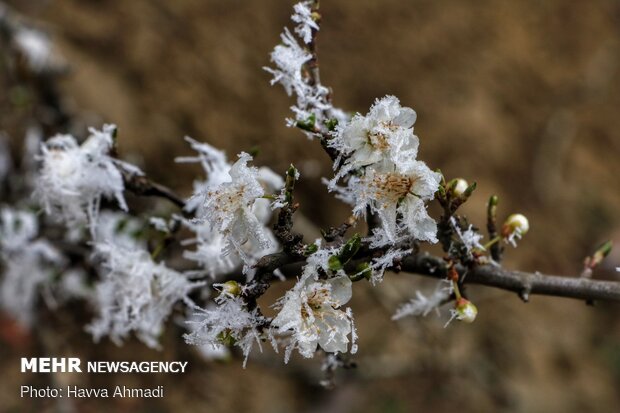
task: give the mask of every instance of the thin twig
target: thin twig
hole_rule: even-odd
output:
[[[127,190],[139,196],[149,196],[163,198],[169,200],[183,210],[186,204],[184,200],[170,189],[163,185],[153,181],[144,175],[133,173],[123,168],[119,168],[122,174],[126,190]]]

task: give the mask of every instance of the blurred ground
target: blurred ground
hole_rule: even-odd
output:
[[[532,228],[519,249],[508,253],[507,267],[561,274],[578,274],[583,257],[606,238],[614,238],[620,246],[619,186],[620,166],[620,1],[415,1],[325,0],[322,5],[323,23],[319,43],[323,82],[333,87],[336,104],[348,110],[365,112],[376,97],[393,93],[419,113],[415,131],[421,138],[421,158],[450,177],[458,175],[478,183],[478,190],[466,210],[473,221],[483,225],[485,200],[493,193],[500,194],[502,216],[517,210],[529,216]],[[85,358],[154,359],[192,358],[192,373],[178,378],[90,377],[91,384],[130,384],[130,379],[153,385],[164,380],[169,395],[156,405],[138,401],[119,405],[117,401],[83,401],[77,411],[118,411],[393,412],[424,411],[617,412],[620,401],[620,306],[590,306],[569,300],[535,297],[525,306],[513,295],[477,287],[469,290],[481,313],[473,326],[456,324],[444,330],[442,321],[433,317],[394,324],[389,319],[398,303],[410,297],[417,282],[398,274],[374,289],[356,284],[355,311],[361,339],[357,370],[340,377],[341,386],[332,392],[318,388],[319,362],[295,362],[284,368],[280,356],[254,357],[243,372],[238,359],[229,364],[203,363],[170,332],[163,354],[147,351],[138,342],[119,349],[108,343],[91,346],[72,315],[50,315],[49,325],[57,327],[56,334],[43,334],[48,349]],[[119,124],[122,155],[138,160],[149,174],[169,185],[189,190],[195,169],[175,166],[172,156],[188,154],[183,135],[211,142],[232,154],[260,146],[258,161],[282,172],[291,161],[302,167],[301,210],[323,226],[339,223],[348,213],[338,202],[329,200],[319,178],[330,174],[330,164],[317,145],[283,124],[291,102],[280,88],[270,88],[268,74],[261,70],[287,21],[292,3],[279,0],[133,0],[15,0],[7,2],[51,31],[64,56],[72,63],[72,72],[61,86],[73,110],[95,124],[106,121]],[[27,411],[14,388],[25,378],[18,374],[18,356],[36,340],[25,338],[16,345],[0,344],[0,410]],[[2,107],[2,128],[14,136],[24,136],[19,108]],[[620,264],[618,253],[596,277],[616,277],[610,269]],[[49,410],[52,406],[32,405],[31,411]]]

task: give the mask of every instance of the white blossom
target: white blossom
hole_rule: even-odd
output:
[[[351,204],[356,215],[365,215],[368,209],[379,217],[382,227],[375,230],[370,240],[373,247],[378,247],[399,242],[410,237],[423,241],[436,242],[437,223],[427,214],[425,202],[433,199],[441,180],[441,175],[429,169],[424,162],[416,160],[419,142],[413,131],[416,115],[413,109],[401,106],[399,100],[393,96],[387,96],[376,101],[366,116],[356,115],[350,122],[339,125],[329,144],[340,153],[334,164],[336,171],[334,178],[328,182],[329,189],[337,194],[339,198]],[[344,186],[336,185],[343,178]]]
[[[338,126],[334,138],[328,144],[337,149],[346,159],[343,165],[339,167],[339,172],[334,179],[337,180],[352,170],[371,165],[379,165],[384,168],[395,164],[398,169],[401,165],[405,165],[417,157],[419,141],[412,131],[417,116],[413,109],[406,107],[401,107],[398,99],[393,96],[387,96],[381,99],[377,99],[366,116],[358,114],[353,117],[350,122]]]
[[[252,263],[251,258],[242,247],[249,242],[263,249],[268,249],[274,245],[263,224],[253,211],[255,201],[264,195],[265,191],[259,180],[258,168],[246,166],[252,157],[245,153],[241,153],[238,160],[231,168],[229,172],[231,180],[207,191],[204,206],[204,214],[202,218],[209,222],[213,229],[221,232],[225,238],[224,254],[237,253],[245,263]]]
[[[346,352],[351,341],[348,336],[353,333],[352,322],[352,314],[350,309],[342,310],[341,307],[349,301],[352,295],[351,282],[348,276],[344,274],[324,280],[319,280],[317,262],[310,261],[305,267],[301,278],[292,289],[287,292],[278,302],[279,312],[272,322],[272,326],[280,334],[291,334],[290,343],[287,347],[284,360],[288,362],[291,353],[296,347],[302,356],[308,358],[313,357],[318,345],[326,352]]]
[[[436,234],[437,230],[436,223],[428,214],[424,202],[432,199],[439,186],[441,174],[431,171],[422,161],[412,161],[402,167],[400,171],[382,171],[370,167],[366,168],[364,177],[350,179],[349,189],[355,196],[356,204],[354,208],[354,213],[361,215],[365,214],[367,207],[379,217],[384,233],[385,239],[393,242],[401,237],[405,233],[419,240],[437,242]]]
[[[172,311],[174,304],[180,301],[188,301],[187,296],[191,290],[204,284],[189,281],[187,277],[167,267],[161,263],[155,263],[145,250],[124,248],[108,243],[95,244],[97,255],[103,260],[102,264],[101,279],[96,286],[94,304],[97,314],[96,318],[86,327],[96,342],[106,335],[119,346],[132,330],[139,339],[151,348],[159,348],[158,339],[163,330],[165,321]]]
[[[185,258],[198,262],[212,278],[228,273],[245,263],[244,270],[249,280],[253,275],[252,265],[262,256],[276,251],[277,243],[271,231],[266,227],[272,216],[269,199],[260,198],[265,194],[279,191],[284,184],[282,178],[267,167],[256,168],[247,166],[250,156],[242,152],[239,161],[233,165],[229,164],[224,153],[207,144],[198,142],[190,138],[186,138],[198,156],[177,158],[177,162],[187,163],[200,162],[207,176],[206,181],[194,181],[194,195],[188,200],[186,210],[194,212],[199,219],[195,220],[182,219],[182,224],[191,230],[196,236],[183,241],[183,246],[196,245],[196,249],[183,251]]]
[[[81,223],[88,222],[94,235],[101,199],[102,197],[115,199],[121,209],[128,210],[123,194],[124,187],[123,178],[117,166],[119,163],[110,157],[109,153],[113,145],[112,134],[116,127],[112,125],[104,125],[103,129],[99,131],[91,128],[89,138],[80,146],[71,135],[58,135],[50,139],[43,145],[41,158],[42,166],[37,182],[36,193],[49,215],[60,218],[68,223]]]
[[[318,31],[319,27],[312,15],[311,5],[311,1],[304,1],[294,5],[294,14],[291,16],[291,20],[297,24],[295,31],[306,44],[309,44],[312,40],[312,31]]]

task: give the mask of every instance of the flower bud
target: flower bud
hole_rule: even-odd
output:
[[[511,214],[506,220],[503,225],[502,230],[502,235],[505,239],[516,235],[521,236],[528,232],[529,228],[529,221],[524,215],[520,214]]]
[[[454,196],[460,196],[464,194],[467,189],[468,189],[469,185],[467,181],[461,178],[455,178],[451,183],[451,190]]]
[[[236,281],[230,280],[221,284],[220,283],[222,295],[223,294],[230,296],[239,296],[241,293],[241,287]]]
[[[468,300],[463,298],[459,298],[456,303],[455,310],[455,315],[457,320],[462,321],[466,323],[471,323],[475,320],[478,311],[476,306]]]

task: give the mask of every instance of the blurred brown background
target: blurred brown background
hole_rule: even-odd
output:
[[[336,106],[365,113],[375,98],[393,93],[418,112],[416,131],[421,141],[421,158],[448,177],[461,176],[479,185],[465,210],[472,221],[484,226],[484,204],[492,193],[499,194],[501,217],[517,211],[528,215],[532,228],[517,250],[508,250],[506,267],[557,274],[579,274],[583,258],[608,237],[620,244],[620,2],[616,0],[573,1],[323,0],[319,47],[323,82],[333,88]],[[269,349],[251,358],[245,372],[238,358],[229,363],[203,363],[191,349],[178,341],[180,330],[171,328],[161,354],[133,342],[120,349],[107,342],[93,347],[71,314],[49,316],[56,335],[46,332],[47,348],[88,359],[191,359],[191,373],[180,377],[110,376],[61,377],[59,382],[80,380],[83,385],[166,385],[165,400],[86,400],[75,402],[76,411],[297,412],[407,412],[411,411],[612,412],[620,411],[620,306],[603,304],[593,307],[566,299],[535,297],[527,305],[511,294],[479,287],[468,289],[480,312],[474,325],[453,324],[446,329],[437,317],[393,323],[390,318],[398,304],[429,284],[406,275],[395,275],[373,289],[359,282],[353,304],[360,336],[357,370],[341,374],[336,390],[320,389],[320,361],[293,361],[288,367]],[[55,0],[15,0],[7,2],[48,30],[73,69],[61,85],[73,111],[97,126],[104,120],[119,125],[122,155],[139,163],[154,178],[188,193],[197,169],[174,165],[173,156],[189,153],[182,136],[189,135],[225,149],[230,155],[259,146],[257,162],[282,172],[291,161],[302,168],[301,210],[323,227],[341,222],[348,211],[328,197],[319,177],[330,175],[330,164],[318,145],[283,124],[291,101],[280,88],[269,86],[269,75],[262,69],[290,14],[293,2],[278,0]],[[0,409],[7,411],[54,411],[55,405],[42,401],[28,403],[18,398],[18,383],[36,380],[17,373],[23,349],[34,352],[29,338],[23,348],[1,344]],[[19,108],[3,108],[4,129],[16,137],[24,133]],[[619,280],[612,268],[620,265],[618,250],[594,276]],[[272,292],[271,300],[283,291],[281,287]]]

